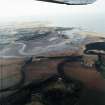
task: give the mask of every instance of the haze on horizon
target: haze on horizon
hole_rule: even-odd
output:
[[[73,26],[90,28],[90,30],[101,32],[105,32],[105,12],[104,14],[105,6],[105,0],[98,0],[92,4],[86,5],[76,5],[78,6],[71,5],[67,5],[51,3],[44,2],[32,0],[0,0],[0,22],[17,21],[34,21],[45,21],[50,22],[53,24],[60,26]]]

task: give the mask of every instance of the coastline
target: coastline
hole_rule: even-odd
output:
[[[54,48],[50,46],[50,50],[46,50],[45,52],[39,54],[33,55],[32,55],[33,57],[40,56],[45,56],[49,57],[58,56],[78,56],[83,55],[83,52],[85,48],[85,45],[89,43],[98,42],[96,41],[100,42],[104,40],[105,39],[99,38],[101,37],[86,36],[81,43],[78,44],[78,41],[74,43],[71,39],[64,39],[60,40],[63,44],[61,45],[58,43],[60,46],[55,46]],[[27,67],[26,74],[27,75],[26,79],[28,82],[35,79],[36,80],[41,80],[48,77],[53,74],[57,73],[57,64],[63,60],[45,60],[39,61],[36,59],[34,59],[32,63]],[[0,60],[0,67],[3,67],[0,70],[0,74],[2,71],[4,76],[1,78],[0,79],[7,79],[8,82],[8,78],[12,76],[19,75],[21,68],[24,63],[24,62],[27,58],[27,56],[22,56],[21,54],[21,56],[14,58],[16,57],[1,57]],[[93,74],[94,68],[91,75],[91,71],[90,70],[86,72],[82,73],[81,72],[81,71],[76,72],[73,74],[74,76],[81,73],[81,75],[79,78],[81,78],[80,80],[85,83],[85,84],[89,86],[91,81],[96,80],[94,79],[96,78],[90,78],[90,76],[92,77],[96,77],[97,74],[97,78],[96,81],[100,81],[98,82],[103,90],[104,86],[102,87],[101,85],[105,84],[105,81],[100,78],[100,74],[95,71]],[[17,80],[19,81],[21,77],[17,77],[15,78],[16,82]],[[88,74],[90,74],[84,77],[84,73]],[[57,38],[56,42],[58,40]],[[75,68],[75,63],[74,66]],[[11,80],[12,82],[12,77]],[[48,44],[47,42],[46,44]]]

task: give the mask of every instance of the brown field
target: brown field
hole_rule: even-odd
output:
[[[77,62],[73,62],[66,65],[68,66],[65,66],[65,74],[69,76],[79,80],[83,82],[87,87],[92,88],[101,89],[105,89],[105,80],[101,77],[100,73],[97,72],[95,67],[90,68],[86,67],[83,67],[79,62],[75,63]],[[59,60],[60,59],[52,60],[44,59],[40,61],[33,60],[33,62],[29,65],[26,67],[25,73],[26,77],[25,77],[27,82],[29,82],[33,80],[43,80],[51,76],[52,75],[57,73],[57,64],[62,61],[61,59]],[[16,59],[11,58],[13,59],[4,59],[0,60],[0,67],[1,65],[0,71],[0,75],[3,75],[1,76],[0,77],[0,79],[4,79],[7,84],[7,86],[12,83],[8,83],[8,79],[11,78],[11,82],[14,81],[12,77],[15,77],[16,81],[19,81],[21,77],[22,76],[18,76],[21,74],[21,68],[24,63],[24,60],[19,58],[14,58]],[[76,53],[67,53],[70,55],[76,55]]]

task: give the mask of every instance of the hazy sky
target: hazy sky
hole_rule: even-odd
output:
[[[18,20],[18,19],[22,21],[29,21],[33,19],[35,21],[45,21],[50,22],[56,25],[61,26],[66,26],[73,27],[71,26],[82,27],[87,28],[92,31],[103,32],[105,32],[105,0],[97,0],[95,3],[87,5],[77,5],[79,6],[69,5],[57,4],[44,2],[32,0],[0,0],[0,21],[9,21]]]
[[[43,2],[41,2],[33,0],[0,0],[0,18],[9,18],[13,17],[28,16],[37,16],[38,14],[38,16],[42,15],[40,16],[45,15],[57,15],[61,14],[65,13],[63,14],[69,13],[67,14],[78,13],[84,13],[84,12],[88,14],[89,13],[95,12],[104,13],[105,11],[105,0],[96,0],[98,1],[94,3],[94,4],[82,6],[70,6],[59,4],[55,4]]]

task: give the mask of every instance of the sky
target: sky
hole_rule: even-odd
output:
[[[86,5],[77,5],[79,6],[69,5],[59,4],[43,2],[39,1],[31,0],[0,0],[0,22],[13,21],[19,20],[24,21],[34,20],[35,21],[46,21],[52,24],[52,23],[59,26],[73,26],[87,27],[94,31],[105,32],[105,0],[98,0],[92,4]]]
[[[94,3],[94,4],[82,6],[70,6],[59,4],[55,4],[44,2],[32,0],[0,0],[0,19],[11,18],[15,17],[18,18],[16,17],[27,16],[37,16],[38,14],[38,16],[42,15],[40,16],[45,15],[56,15],[68,13],[68,14],[71,13],[69,14],[78,13],[83,13],[102,12],[104,13],[103,9],[104,11],[105,9],[105,0],[96,0],[98,1]]]

